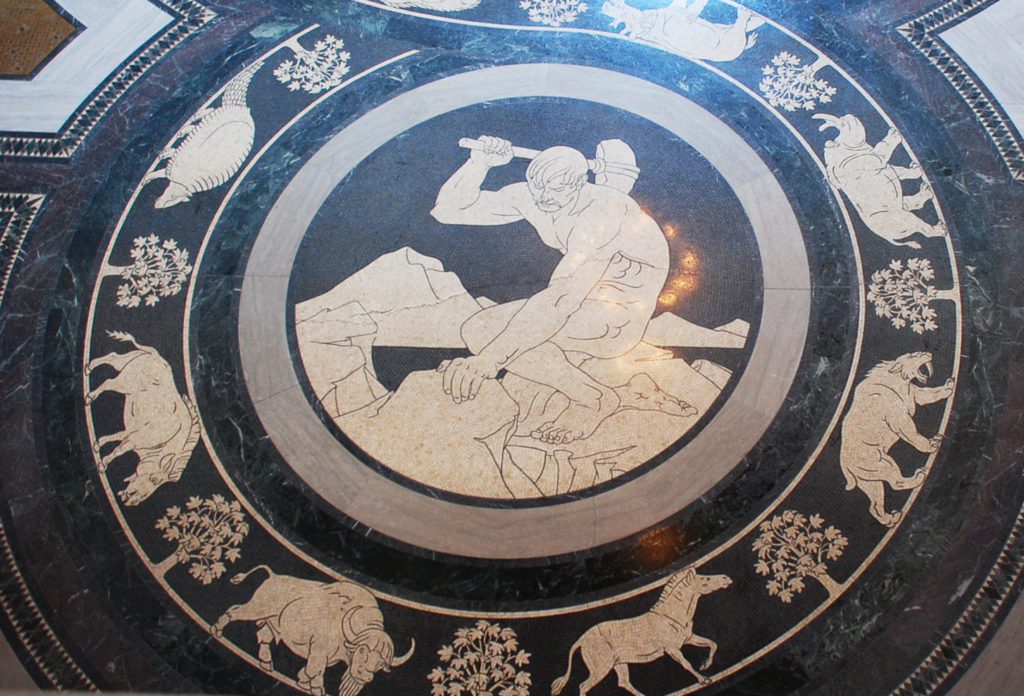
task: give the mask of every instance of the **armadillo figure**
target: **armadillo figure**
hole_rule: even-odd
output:
[[[224,183],[234,175],[248,157],[254,141],[255,125],[246,102],[248,86],[253,76],[263,63],[257,63],[243,70],[227,84],[219,107],[200,110],[181,128],[160,156],[160,160],[167,160],[166,165],[145,177],[143,184],[162,178],[169,180],[167,187],[154,204],[157,209],[167,208],[190,200],[194,194],[209,190]]]

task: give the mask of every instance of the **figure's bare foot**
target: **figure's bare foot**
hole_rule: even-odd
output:
[[[619,398],[621,408],[631,408],[639,410],[652,410],[678,416],[691,416],[697,414],[697,409],[688,403],[675,398],[660,389],[651,377],[644,373],[633,376],[624,386],[618,387],[614,390]]]
[[[601,422],[618,410],[620,402],[619,397],[613,389],[603,388],[600,397],[589,403],[570,401],[569,406],[553,421],[543,424],[530,434],[534,438],[551,444],[562,444],[589,437]]]

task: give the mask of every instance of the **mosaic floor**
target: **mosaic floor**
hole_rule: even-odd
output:
[[[859,3],[603,0],[261,0],[20,0],[0,7],[0,399],[0,624],[27,671],[46,688],[258,694],[605,695],[946,694],[985,647],[1015,602],[1024,568],[1022,452],[1024,153],[1021,148],[1024,1]]]

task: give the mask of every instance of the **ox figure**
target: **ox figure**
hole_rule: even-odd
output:
[[[870,231],[895,245],[904,245],[917,249],[921,248],[919,242],[907,240],[917,233],[925,237],[940,237],[946,234],[946,225],[940,221],[933,225],[923,220],[914,213],[934,199],[930,185],[922,180],[919,192],[913,195],[904,195],[901,180],[922,179],[922,170],[916,163],[909,167],[900,167],[888,163],[895,149],[903,140],[896,129],[890,129],[887,135],[873,146],[867,143],[864,124],[851,113],[840,117],[827,114],[815,114],[812,118],[823,121],[818,131],[834,128],[838,130],[838,135],[825,143],[824,155],[827,175],[831,184],[846,194]]]
[[[390,668],[400,666],[411,657],[415,647],[415,640],[404,657],[395,657],[393,641],[383,628],[383,617],[372,594],[359,584],[349,581],[324,583],[275,573],[264,564],[231,578],[232,584],[239,584],[257,570],[267,571],[268,576],[245,603],[232,606],[211,626],[211,634],[220,637],[226,625],[234,621],[252,621],[257,625],[258,657],[263,670],[274,671],[270,645],[282,642],[296,655],[308,661],[297,675],[298,686],[312,696],[324,696],[324,678],[326,670],[341,661],[348,666],[341,678],[338,696],[354,696],[380,671],[389,672]]]
[[[699,597],[732,585],[731,579],[724,575],[699,576],[691,566],[675,575],[667,583],[655,605],[646,613],[627,619],[602,622],[588,629],[573,645],[569,654],[567,672],[553,683],[551,693],[556,696],[565,688],[571,674],[573,656],[578,649],[589,671],[589,676],[579,687],[579,696],[584,696],[615,669],[619,686],[635,696],[644,696],[629,681],[628,664],[650,662],[666,654],[706,685],[709,680],[692,666],[680,650],[683,645],[691,645],[709,649],[709,654],[701,666],[701,670],[709,669],[718,646],[716,642],[693,634],[693,618]]]
[[[92,360],[85,366],[85,374],[89,375],[100,366],[111,366],[119,374],[104,381],[86,395],[85,403],[90,406],[100,394],[110,391],[124,395],[123,421],[124,430],[97,438],[93,448],[99,457],[99,472],[104,473],[114,459],[133,451],[140,457],[135,472],[125,479],[126,488],[117,494],[125,505],[137,505],[146,499],[163,483],[179,481],[200,435],[199,415],[191,400],[177,391],[170,365],[151,347],[139,345],[131,335],[123,332],[107,332],[112,338],[132,343],[135,349],[126,353],[111,353]],[[102,447],[117,442],[116,446],[105,455],[101,455]]]

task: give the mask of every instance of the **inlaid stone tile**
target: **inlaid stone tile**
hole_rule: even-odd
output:
[[[100,72],[126,77],[58,160],[9,159],[0,164],[2,403],[0,493],[0,607],[18,653],[44,686],[83,689],[293,694],[534,694],[943,693],[972,662],[1013,603],[1021,567],[1021,217],[1024,205],[1010,144],[948,66],[959,65],[942,43],[951,22],[983,16],[964,4],[840,7],[812,3],[479,1],[132,3],[141,54]],[[52,99],[19,101],[19,113],[42,129]]]
[[[10,0],[0,11],[0,44],[5,48],[0,53],[0,76],[13,77],[26,77],[37,71],[62,45],[76,31],[73,21],[62,15],[59,9],[42,0]]]

